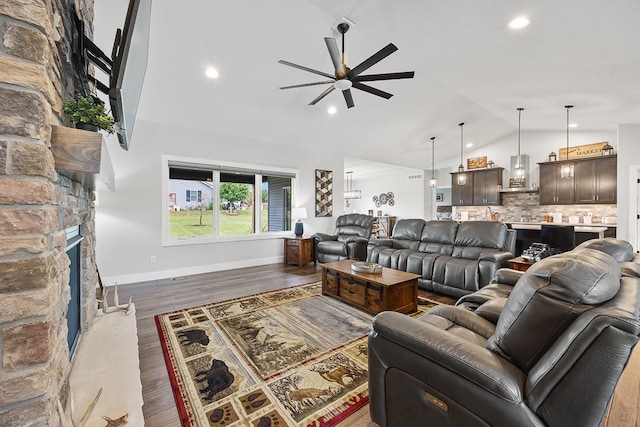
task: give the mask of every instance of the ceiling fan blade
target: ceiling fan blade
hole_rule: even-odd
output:
[[[333,79],[335,77],[334,76],[324,72],[316,70],[303,66],[283,60],[279,60],[278,63],[285,65],[302,70]]]
[[[377,63],[378,62],[385,58],[398,49],[393,43],[389,43],[389,44],[352,69],[347,73],[347,78],[351,79]]]
[[[351,108],[355,106],[350,89],[345,89],[347,90],[343,90],[342,92],[348,108]]]
[[[324,84],[333,83],[336,81],[332,80],[326,80],[328,81],[315,82],[303,84],[293,85],[288,86],[280,87],[280,89],[286,89],[299,88],[303,87],[319,85]]]
[[[334,65],[336,76],[338,78],[344,78],[345,74],[346,74],[343,66],[341,57],[339,49],[336,40],[333,38],[325,37],[324,39],[330,55],[332,61]]]
[[[314,105],[331,92],[335,89],[335,86],[332,85],[319,95],[318,97],[311,101],[309,105]]]
[[[362,75],[354,77],[352,81],[362,82],[369,81],[392,80],[395,79],[406,79],[414,77],[414,72],[413,71],[409,72],[404,72],[388,73],[378,74]]]
[[[384,98],[388,99],[394,95],[370,86],[357,82],[353,82],[353,87],[364,91]]]

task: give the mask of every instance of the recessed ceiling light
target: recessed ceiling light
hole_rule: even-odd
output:
[[[512,29],[520,29],[525,27],[529,25],[531,21],[526,17],[522,16],[516,18],[509,22],[508,27]]]
[[[468,142],[466,145],[466,148],[469,148],[473,146],[474,144],[472,142]]]
[[[327,114],[333,115],[337,113],[337,108],[334,106],[329,106],[327,112],[329,113]]]
[[[577,128],[578,126],[578,124],[576,123],[569,123],[568,126],[570,128]]]
[[[214,79],[220,76],[219,75],[218,71],[215,68],[211,67],[210,67],[206,69],[206,73],[205,71],[207,77]]]

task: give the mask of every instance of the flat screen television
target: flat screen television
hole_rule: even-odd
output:
[[[124,25],[123,30],[118,30],[115,39],[111,57],[113,62],[109,80],[109,100],[113,116],[119,128],[117,134],[120,146],[125,150],[129,149],[133,132],[144,79],[147,67],[152,0],[130,0]]]

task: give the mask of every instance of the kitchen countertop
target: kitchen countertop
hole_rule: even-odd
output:
[[[593,232],[598,233],[606,230],[609,228],[616,228],[617,224],[598,224],[596,223],[588,225],[584,224],[579,224],[564,222],[560,223],[546,222],[515,222],[505,221],[506,224],[510,224],[513,229],[518,229],[539,230],[541,225],[562,226],[574,226],[576,232]]]

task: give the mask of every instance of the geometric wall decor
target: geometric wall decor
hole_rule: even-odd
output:
[[[331,217],[332,215],[333,184],[332,179],[332,171],[316,169],[315,172],[316,194],[315,205],[315,217]]]

